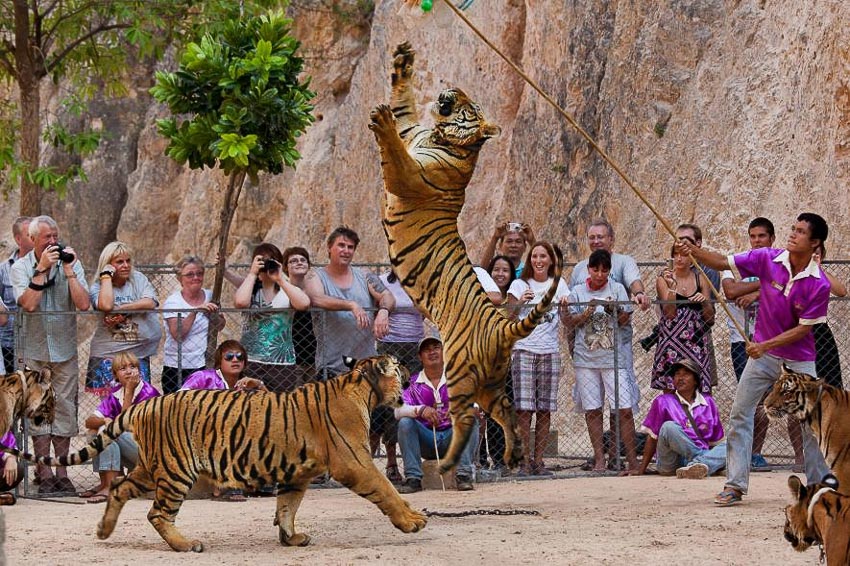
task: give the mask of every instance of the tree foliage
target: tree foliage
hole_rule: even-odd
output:
[[[315,95],[309,88],[309,77],[301,77],[303,61],[297,54],[300,43],[289,34],[292,22],[279,11],[263,15],[225,22],[215,33],[208,33],[197,43],[190,43],[183,54],[177,72],[157,72],[156,84],[151,90],[155,99],[167,105],[176,116],[158,120],[158,132],[171,141],[165,153],[180,163],[187,163],[194,169],[219,167],[229,176],[220,216],[218,256],[219,262],[213,289],[213,301],[220,297],[227,247],[227,239],[246,175],[256,183],[258,172],[281,173],[285,167],[294,167],[300,157],[295,142],[313,120],[311,100]],[[214,345],[215,337],[211,332],[209,344]]]
[[[57,116],[44,115],[41,106],[41,86],[45,79],[68,86],[60,106],[64,111],[79,115],[93,95],[101,92],[109,96],[120,96],[125,90],[122,80],[129,62],[159,57],[173,40],[194,36],[220,21],[239,17],[242,12],[253,13],[272,5],[281,5],[283,0],[207,0],[200,2],[193,0],[0,0],[0,79],[17,87],[17,105],[8,100],[0,105],[0,173],[5,179],[3,190],[21,184],[21,213],[31,215],[40,213],[40,189],[55,189],[62,193],[70,181],[85,175],[75,158],[64,169],[40,167],[42,143],[52,144],[58,151],[74,156],[85,155],[95,150],[103,133],[95,130],[68,131]]]
[[[180,163],[188,163],[192,169],[218,166],[226,172],[243,171],[255,180],[258,172],[281,173],[284,167],[293,167],[300,157],[295,142],[313,120],[310,101],[315,95],[309,88],[309,79],[300,79],[304,61],[296,55],[300,43],[289,35],[291,22],[278,12],[262,16],[226,22],[216,34],[207,34],[197,43],[190,43],[181,58],[179,70],[175,72],[158,72],[152,94],[178,116],[191,115],[186,119],[175,117],[158,120],[158,131],[171,142],[165,153]]]

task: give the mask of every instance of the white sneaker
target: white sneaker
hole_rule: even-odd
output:
[[[708,475],[708,466],[702,463],[693,463],[686,466],[678,468],[676,471],[676,477],[680,479],[705,479]]]

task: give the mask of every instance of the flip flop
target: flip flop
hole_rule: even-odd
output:
[[[16,501],[16,498],[14,494],[10,492],[4,492],[0,494],[0,506],[8,506],[15,505]]]
[[[85,491],[78,494],[78,497],[83,498],[90,498],[96,495],[98,495],[98,491],[97,490],[92,488],[93,489],[86,489]]]
[[[92,504],[105,503],[108,499],[108,495],[103,494],[99,494],[95,493],[97,494],[91,496],[86,499],[86,502]]]
[[[719,506],[730,506],[742,502],[742,493],[736,489],[732,488],[726,488],[716,496],[714,500],[714,503]]]

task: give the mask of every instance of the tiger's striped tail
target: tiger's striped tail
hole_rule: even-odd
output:
[[[60,457],[38,456],[0,445],[0,451],[13,455],[22,460],[35,464],[40,464],[53,467],[61,467],[79,465],[87,462],[100,453],[124,432],[128,429],[125,424],[129,412],[125,411],[114,420],[101,432],[94,437],[87,446],[75,453]]]
[[[542,298],[525,317],[510,324],[507,329],[508,337],[515,341],[529,336],[542,320],[549,308],[560,284],[564,261],[562,252],[558,246],[553,244],[553,248],[556,257],[556,261],[553,280],[549,288],[546,293]]]

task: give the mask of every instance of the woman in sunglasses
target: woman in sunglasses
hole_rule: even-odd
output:
[[[197,371],[189,377],[183,385],[182,390],[221,390],[254,391],[259,390],[268,391],[261,380],[244,376],[244,372],[247,365],[247,353],[241,342],[234,340],[226,340],[219,345],[214,353],[214,368]],[[213,490],[212,499],[220,501],[235,502],[244,502],[246,499],[241,489],[228,489],[222,490],[216,486]]]
[[[261,380],[243,375],[248,361],[247,353],[242,344],[236,340],[226,340],[219,345],[214,353],[214,368],[200,370],[189,376],[181,390],[218,390],[222,389],[233,390],[267,390],[265,386]]]

